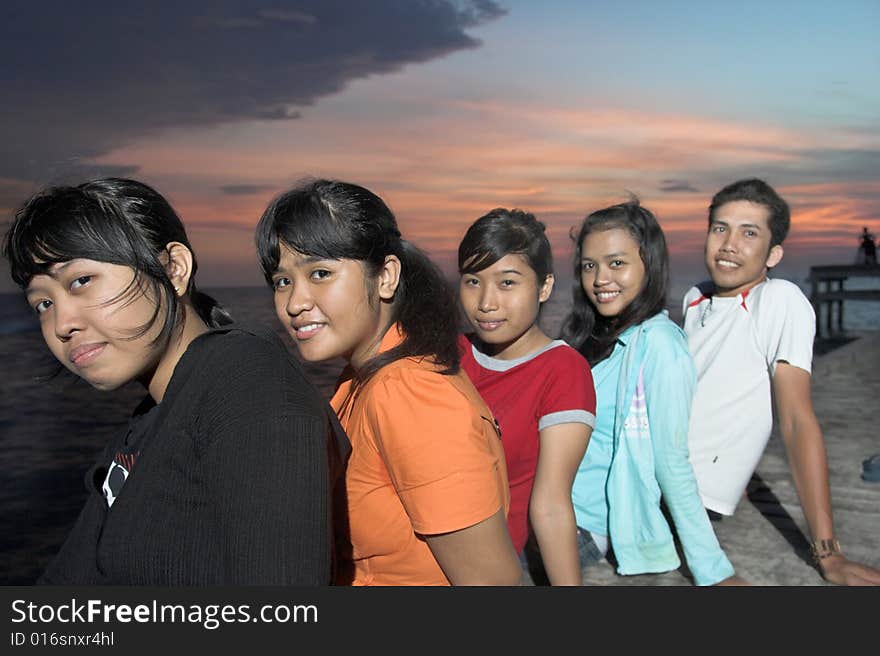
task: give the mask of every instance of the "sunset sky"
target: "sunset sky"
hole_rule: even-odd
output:
[[[560,274],[569,274],[569,230],[587,213],[635,194],[657,214],[669,240],[676,277],[700,277],[706,207],[713,192],[738,178],[758,175],[777,187],[793,208],[793,225],[781,273],[803,278],[810,264],[852,263],[862,226],[880,230],[880,2],[605,2],[486,0],[461,1],[245,1],[150,3],[116,2],[4,2],[0,11],[0,149],[0,208],[6,216],[41,185],[74,182],[100,175],[128,175],[151,184],[168,197],[184,219],[200,261],[202,286],[261,284],[250,236],[262,210],[272,197],[305,176],[335,177],[363,184],[382,196],[397,214],[404,236],[429,251],[449,271],[457,244],[469,224],[494,206],[521,207],[547,223]],[[13,289],[4,277],[0,291]]]

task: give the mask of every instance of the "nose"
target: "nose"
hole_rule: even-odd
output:
[[[489,284],[481,288],[478,303],[478,309],[482,312],[486,313],[498,309],[497,299],[495,291]]]
[[[289,316],[294,317],[305,311],[311,310],[314,306],[314,301],[307,284],[290,284],[290,291],[286,305],[286,311]]]
[[[729,230],[724,234],[724,239],[721,245],[721,250],[725,252],[736,252],[737,248],[737,237],[734,231]]]
[[[601,264],[596,264],[592,272],[593,281],[592,282],[593,287],[602,287],[610,282],[610,269]]]
[[[65,342],[69,340],[74,334],[84,328],[84,320],[78,304],[72,301],[65,299],[57,299],[53,302],[52,311],[54,322],[54,331],[56,336],[60,341]]]

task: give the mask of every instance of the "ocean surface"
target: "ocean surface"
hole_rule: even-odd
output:
[[[145,393],[136,383],[111,393],[99,392],[67,373],[48,379],[58,367],[42,341],[36,318],[19,294],[0,294],[0,485],[0,584],[32,584],[59,548],[85,500],[84,475],[111,436],[126,424],[129,415]],[[270,292],[265,288],[224,288],[206,290],[226,306],[237,320],[270,324],[289,343],[274,315]],[[880,323],[880,303],[847,302],[844,329],[855,332],[876,330]],[[566,285],[557,289],[544,308],[541,325],[554,337],[569,306],[570,293]],[[341,360],[319,365],[303,365],[315,384],[329,397],[342,365]],[[672,281],[670,315],[676,321],[680,316],[680,300],[690,283]],[[851,280],[847,288],[870,288],[871,280]],[[803,281],[795,281],[809,294]]]

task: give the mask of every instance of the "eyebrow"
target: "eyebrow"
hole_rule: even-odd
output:
[[[616,253],[605,254],[598,259],[606,258],[604,259],[613,258],[626,257],[629,255],[624,252],[614,252]],[[582,256],[580,261],[594,261],[594,258]]]
[[[738,225],[735,227],[744,228],[750,228],[759,230],[763,230],[762,226],[758,224],[750,223],[743,223]],[[730,223],[726,221],[717,219],[713,219],[711,223],[714,224],[720,224],[730,228]]]
[[[64,269],[72,264],[74,260],[69,260],[67,261],[53,264],[43,273],[35,274],[38,275],[46,275],[57,280],[60,272]],[[35,287],[32,286],[33,277],[31,281],[25,289],[25,294],[29,294],[35,289],[39,289],[39,284]]]
[[[311,255],[307,256],[300,256],[294,264],[293,268],[304,266],[320,262],[340,262],[339,258],[326,257],[317,255]],[[272,273],[272,275],[287,273],[287,269],[281,266],[280,258],[278,265]]]

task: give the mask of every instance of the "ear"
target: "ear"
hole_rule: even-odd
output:
[[[393,300],[397,288],[399,284],[402,266],[398,257],[394,255],[387,255],[384,262],[378,274],[378,292],[380,299],[388,301]]]
[[[766,268],[771,269],[780,263],[783,257],[784,253],[783,249],[781,245],[774,245],[770,250],[766,262]]]
[[[190,249],[185,245],[179,242],[169,242],[165,247],[164,255],[166,260],[165,264],[165,268],[178,296],[184,295],[188,290],[193,268],[193,255]]]
[[[539,303],[543,303],[548,300],[552,292],[555,282],[555,275],[551,273],[546,276],[543,284],[539,292]]]

